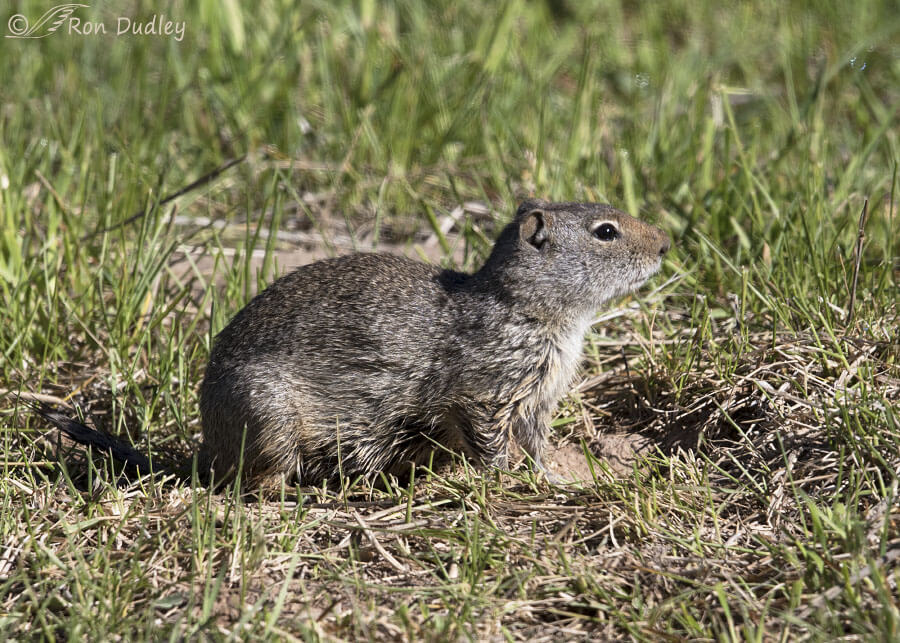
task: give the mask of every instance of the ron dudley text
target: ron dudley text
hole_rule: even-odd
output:
[[[138,36],[154,36],[171,37],[180,42],[184,36],[186,22],[167,20],[164,14],[156,14],[149,20],[139,20],[121,16],[116,19],[115,36],[131,35]],[[70,17],[68,21],[68,33],[87,36],[91,35],[108,34],[105,22],[95,22],[83,21],[76,17]]]

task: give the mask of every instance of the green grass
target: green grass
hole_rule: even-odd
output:
[[[53,35],[37,40],[0,39],[0,383],[11,394],[0,398],[0,634],[22,638],[468,638],[603,637],[735,639],[900,638],[900,513],[897,502],[900,461],[900,228],[898,166],[900,83],[900,18],[893,3],[649,3],[503,2],[268,2],[252,10],[232,1],[95,5],[76,14],[113,29],[120,14],[147,21],[157,12],[185,24],[185,38]],[[604,457],[591,461],[597,479],[581,488],[551,489],[524,471],[481,477],[462,467],[368,489],[256,501],[149,478],[127,481],[101,457],[81,458],[16,400],[20,392],[66,399],[101,427],[166,458],[190,453],[198,439],[197,389],[213,335],[261,286],[311,254],[385,248],[464,268],[477,267],[499,228],[524,196],[608,202],[667,229],[675,245],[653,287],[609,313],[590,338],[582,384],[560,407],[556,438],[602,455],[611,433],[628,432],[659,446],[613,471]],[[848,318],[858,221],[866,198],[868,211],[853,319]],[[246,153],[247,159],[170,203],[159,200]],[[34,23],[52,4],[25,1],[0,14],[0,26],[18,12]]]

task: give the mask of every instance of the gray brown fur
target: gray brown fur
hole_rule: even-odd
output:
[[[445,270],[400,257],[381,254],[356,254],[306,265],[276,281],[241,310],[216,338],[200,393],[203,433],[200,463],[211,466],[218,481],[233,477],[243,456],[243,480],[252,486],[267,486],[285,480],[314,485],[344,475],[409,472],[410,462],[425,463],[438,443],[463,452],[478,465],[506,468],[509,436],[513,436],[539,466],[554,409],[572,382],[581,358],[583,338],[597,310],[608,300],[632,291],[657,271],[670,242],[663,232],[606,205],[526,201],[501,234],[484,266],[473,275]],[[602,242],[592,232],[603,221],[614,224],[621,236]]]

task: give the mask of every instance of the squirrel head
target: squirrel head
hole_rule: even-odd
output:
[[[509,301],[523,304],[536,313],[563,318],[593,313],[609,300],[635,290],[659,269],[662,257],[671,246],[667,235],[660,229],[640,221],[608,205],[592,203],[554,203],[538,200],[527,200],[520,205],[513,220],[503,231],[482,271],[499,281]]]

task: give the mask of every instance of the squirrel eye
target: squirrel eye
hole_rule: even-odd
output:
[[[619,232],[613,224],[609,223],[603,223],[595,228],[593,231],[593,236],[602,241],[610,241],[614,240],[620,236]]]

